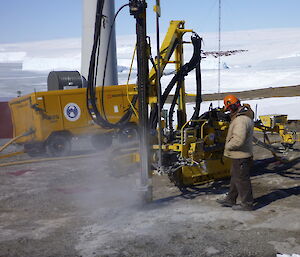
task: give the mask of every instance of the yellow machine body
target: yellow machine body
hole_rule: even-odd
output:
[[[106,133],[110,131],[94,124],[88,112],[86,105],[86,88],[80,88],[78,89],[73,89],[42,92],[38,92],[30,94],[11,100],[9,104],[12,116],[14,137],[32,130],[30,135],[19,138],[16,143],[39,142],[46,141],[49,136],[54,132],[66,131],[75,136],[82,135],[100,133]],[[130,106],[129,100],[135,94],[134,89],[135,85],[120,85],[116,86],[104,86],[104,108],[107,119],[111,122],[117,122],[124,114]],[[97,99],[102,99],[102,87],[96,87],[96,95]],[[101,101],[97,101],[98,109],[103,113]],[[137,119],[134,114],[131,121],[136,123]],[[74,112],[74,105],[76,110]]]
[[[225,178],[230,176],[230,166],[231,164],[230,159],[226,158],[221,159],[217,158],[219,159],[210,159],[202,161],[203,162],[199,165],[195,166],[186,166],[182,167],[182,184],[185,186],[194,185],[198,185],[206,183],[220,179]]]
[[[290,146],[294,145],[295,143],[300,141],[299,139],[299,135],[295,132],[288,131],[287,127],[286,127],[288,120],[287,115],[262,115],[264,116],[259,116],[261,123],[262,124],[256,124],[255,129],[255,131],[259,131],[264,133],[268,143],[282,143],[283,145]],[[279,141],[273,141],[271,142],[269,138],[268,139],[267,134],[273,134],[275,133],[279,135],[281,140]]]
[[[263,125],[266,127],[274,128],[276,126],[285,125],[287,122],[287,115],[263,115],[259,117]]]
[[[204,119],[202,120],[189,121],[181,128],[180,139],[177,144],[165,145],[165,149],[171,150],[180,154],[179,162],[180,161],[178,169],[173,173],[174,175],[170,177],[178,186],[186,186],[197,185],[205,183],[230,176],[230,166],[231,164],[230,159],[223,157],[223,151],[229,124],[228,122],[220,121],[209,121]],[[188,126],[193,122],[194,126]]]

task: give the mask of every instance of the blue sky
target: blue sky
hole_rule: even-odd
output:
[[[0,43],[10,43],[28,41],[45,40],[61,38],[80,37],[81,33],[82,7],[82,0],[2,0],[0,11]],[[222,0],[222,31],[277,28],[300,27],[300,0]],[[166,31],[170,20],[175,19],[181,19],[186,20],[187,26],[199,32],[210,32],[218,30],[218,0],[161,0],[162,9],[161,28],[162,32]],[[126,8],[122,12],[117,20],[117,34],[121,35],[134,33],[134,21]],[[155,20],[152,8],[154,4],[155,0],[148,0],[148,32],[153,34]],[[128,0],[115,0],[117,9],[123,4],[128,2]]]

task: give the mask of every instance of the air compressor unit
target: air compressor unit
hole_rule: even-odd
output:
[[[116,130],[98,127],[93,121],[87,109],[86,88],[75,88],[77,89],[60,90],[56,90],[44,92],[37,92],[13,99],[9,103],[13,124],[13,131],[14,137],[24,134],[28,135],[18,139],[15,143],[23,144],[26,152],[32,156],[38,155],[47,152],[53,156],[67,155],[71,149],[71,140],[73,136],[79,136],[88,135],[92,136],[92,142],[94,146],[103,149],[110,146],[112,142],[112,137]],[[117,122],[126,112],[130,107],[130,101],[134,94],[134,89],[135,85],[119,85],[115,86],[96,87],[96,101],[101,114],[105,116],[109,122]],[[130,121],[132,124],[136,123],[137,117],[133,114]]]

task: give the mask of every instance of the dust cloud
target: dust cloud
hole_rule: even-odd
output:
[[[91,213],[93,212],[104,211],[108,209],[117,209],[132,208],[141,205],[141,198],[139,188],[140,178],[137,164],[133,164],[126,160],[120,159],[120,152],[117,151],[122,147],[118,143],[114,142],[113,147],[100,151],[92,151],[96,156],[89,158],[84,158],[80,161],[80,168],[84,172],[80,172],[81,177],[78,186],[79,194],[73,194],[76,205],[80,208],[87,210]],[[87,139],[79,139],[79,148],[82,152],[85,146],[84,152],[91,151],[88,145]],[[70,163],[70,167],[72,167],[73,163]]]

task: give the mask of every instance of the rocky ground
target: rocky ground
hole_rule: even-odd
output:
[[[291,254],[300,252],[300,162],[296,161],[284,164],[276,161],[268,151],[255,146],[255,167],[251,176],[256,204],[255,211],[251,212],[234,211],[230,208],[221,207],[214,201],[228,191],[228,180],[216,182],[197,187],[191,188],[184,192],[179,191],[165,176],[153,176],[153,202],[145,205],[140,201],[138,187],[139,176],[135,174],[124,174],[120,176],[110,170],[108,152],[93,157],[41,162],[10,166],[0,167],[0,257],[7,257],[67,257],[82,257],[161,256],[213,256],[270,257],[280,253]],[[29,159],[24,154],[1,162]]]

